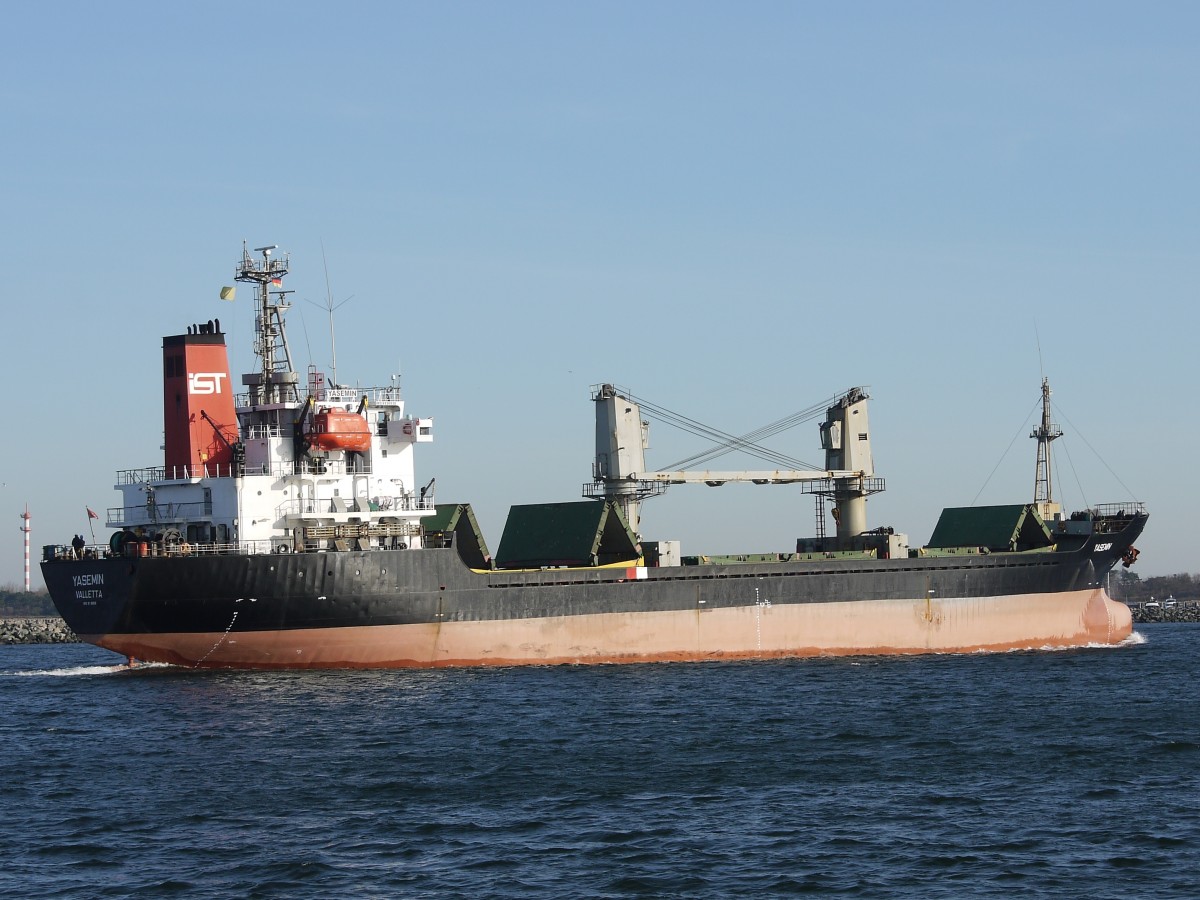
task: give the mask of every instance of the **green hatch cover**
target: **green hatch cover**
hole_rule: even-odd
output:
[[[434,515],[421,519],[428,546],[448,546],[452,534],[455,547],[464,562],[472,568],[481,569],[491,568],[491,558],[481,531],[470,504],[437,504]]]
[[[1033,506],[1027,504],[954,508],[944,509],[927,546],[931,548],[982,547],[996,552],[1032,550],[1051,546],[1054,542],[1051,534]]]
[[[636,540],[616,505],[611,502],[586,501],[520,505],[511,508],[501,539],[497,557],[497,567],[502,568],[534,568],[550,566],[584,566],[601,565],[636,559],[639,555]]]

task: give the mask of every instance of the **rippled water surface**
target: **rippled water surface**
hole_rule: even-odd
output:
[[[1050,896],[1075,897],[1200,897],[1200,704],[1194,680],[1200,625],[1145,625],[1126,647],[1061,652],[740,663],[382,672],[221,673],[158,667],[119,671],[111,654],[88,646],[0,647],[0,848],[0,897],[42,897],[716,897],[808,894],[871,897]]]

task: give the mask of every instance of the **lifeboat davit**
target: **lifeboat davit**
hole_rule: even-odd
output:
[[[338,450],[358,452],[364,452],[370,448],[371,436],[368,423],[361,415],[335,407],[321,409],[314,415],[307,439],[310,446],[327,451]]]

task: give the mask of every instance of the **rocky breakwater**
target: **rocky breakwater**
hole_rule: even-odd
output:
[[[0,644],[34,644],[57,643],[77,643],[79,639],[66,624],[64,620],[58,617],[12,617],[0,619]]]
[[[1200,622],[1200,603],[1193,601],[1174,601],[1152,602],[1129,605],[1134,623],[1148,623],[1181,622],[1196,623]]]

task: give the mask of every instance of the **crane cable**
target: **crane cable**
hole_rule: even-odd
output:
[[[758,442],[818,416],[837,400],[838,395],[740,436],[732,435],[649,401],[627,394],[628,399],[638,404],[649,417],[715,443],[713,447],[658,471],[673,471],[713,459],[738,450],[782,468],[820,470],[821,468],[761,446]]]

